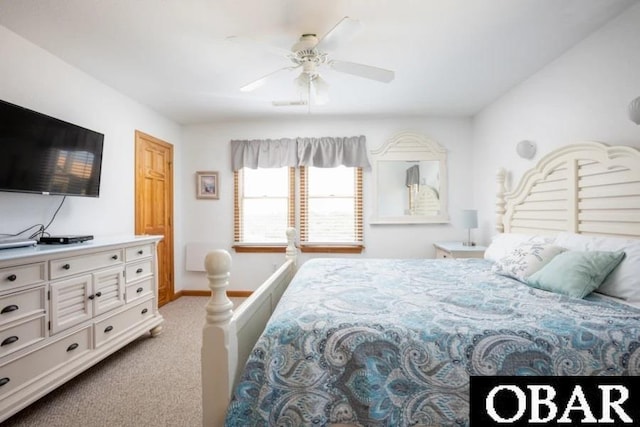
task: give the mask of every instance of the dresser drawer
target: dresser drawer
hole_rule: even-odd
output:
[[[12,361],[0,367],[0,400],[8,393],[19,389],[31,383],[51,370],[91,350],[91,327],[85,328],[44,347],[43,347],[20,358]]]
[[[132,264],[126,266],[125,271],[125,282],[128,284],[140,279],[147,277],[150,277],[153,273],[153,265],[150,259],[149,261],[145,261]]]
[[[77,274],[99,269],[118,265],[123,262],[123,249],[113,249],[115,250],[96,253],[88,255],[58,259],[50,261],[50,273],[51,279],[55,279],[62,278]]]
[[[41,262],[39,263],[30,264],[19,266],[11,267],[0,269],[0,291],[7,289],[15,288],[21,286],[41,283],[46,280],[46,262]]]
[[[103,320],[95,324],[95,347],[98,348],[112,339],[143,320],[147,317],[152,316],[153,302],[155,300],[151,299],[145,302]]]
[[[130,303],[134,301],[148,296],[153,294],[154,284],[153,278],[148,279],[127,286],[126,291],[126,302]]]
[[[0,330],[0,358],[44,339],[46,334],[45,316],[43,315],[31,320],[20,323],[4,330]]]
[[[44,314],[46,309],[45,305],[46,301],[46,286],[39,287],[17,292],[6,295],[0,298],[0,327],[9,322],[18,320],[34,314],[40,313]]]
[[[125,253],[125,258],[126,262],[136,261],[137,260],[150,257],[152,256],[153,252],[154,245],[150,244],[147,244],[138,246],[126,248]]]

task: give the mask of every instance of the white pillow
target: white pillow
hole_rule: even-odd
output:
[[[550,243],[554,241],[553,237],[547,236],[516,233],[499,233],[501,234],[494,235],[491,243],[484,253],[484,258],[495,262],[498,261],[506,256],[522,243]]]
[[[504,257],[496,262],[492,267],[492,272],[513,278],[523,282],[530,276],[539,270],[552,260],[557,255],[567,250],[561,247],[545,243],[530,243],[526,242],[519,245]]]
[[[555,244],[570,249],[588,251],[625,251],[625,256],[621,263],[609,274],[601,286],[597,288],[596,292],[622,299],[629,304],[640,307],[640,239],[628,239],[612,237],[592,236],[563,232],[556,236]]]
[[[590,236],[567,232],[561,232],[557,234],[554,240],[554,244],[571,250],[583,251],[594,250],[589,248],[593,243],[594,237]]]

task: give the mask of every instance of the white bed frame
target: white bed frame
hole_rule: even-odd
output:
[[[525,174],[517,187],[508,193],[505,187],[506,173],[502,168],[498,173],[497,180],[499,188],[496,201],[497,227],[498,232],[515,232],[531,234],[552,234],[563,231],[587,234],[598,234],[640,238],[640,150],[631,147],[621,146],[611,147],[595,141],[565,146],[543,157],[536,166]],[[295,245],[295,230],[288,229],[287,236],[286,262],[234,311],[232,302],[226,296],[231,260],[229,253],[223,250],[213,251],[206,256],[205,264],[212,295],[206,307],[207,316],[203,332],[202,365],[203,427],[222,427],[234,386],[253,347],[281,296],[295,273],[297,252]]]
[[[201,359],[203,426],[214,427],[223,426],[226,412],[234,386],[254,345],[259,337],[279,300],[295,273],[298,252],[295,246],[296,232],[292,227],[287,232],[286,261],[234,311],[233,304],[226,294],[231,265],[231,256],[226,250],[214,250],[205,256],[205,267],[212,295],[206,306],[206,320],[203,332]]]
[[[505,188],[506,171],[502,168],[497,175],[498,189],[496,207],[497,232],[515,232],[531,234],[555,234],[564,230],[580,234],[618,236],[640,238],[640,150],[627,146],[610,146],[597,142],[585,142],[560,148],[543,157],[534,168],[526,172],[517,187],[509,193]]]

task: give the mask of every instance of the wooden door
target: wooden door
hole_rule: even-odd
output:
[[[173,145],[136,130],[135,139],[135,230],[136,234],[161,235],[165,237],[158,243],[158,305],[161,306],[171,301],[174,295],[173,209]]]

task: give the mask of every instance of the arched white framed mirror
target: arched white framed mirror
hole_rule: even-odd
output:
[[[383,146],[371,151],[373,180],[374,211],[370,224],[409,224],[432,223],[449,223],[447,207],[447,152],[442,146],[420,134],[411,132],[402,132],[389,139]]]

